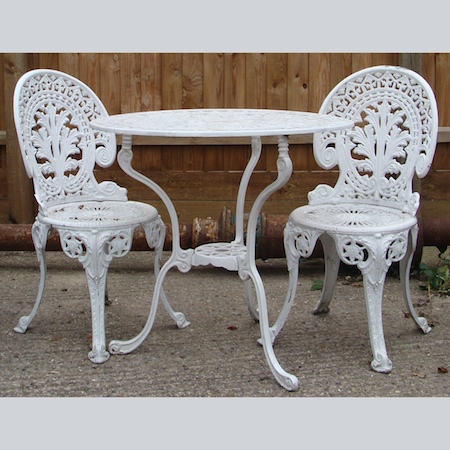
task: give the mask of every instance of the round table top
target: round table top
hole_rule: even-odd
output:
[[[211,109],[196,109],[165,110],[119,114],[98,118],[92,121],[92,126],[97,129],[124,135],[158,136],[173,137],[225,137],[252,136],[256,137],[306,134],[329,130],[337,130],[351,128],[354,124],[349,120],[332,116],[308,112],[261,109],[235,109],[231,108]]]

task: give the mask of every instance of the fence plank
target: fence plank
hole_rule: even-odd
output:
[[[120,73],[120,78],[121,86],[120,90],[121,104],[121,112],[125,113],[141,111],[141,61],[140,54],[124,54],[121,56]]]
[[[203,55],[200,53],[187,53],[182,55],[182,104],[183,108],[199,108],[203,107],[204,101],[204,69]],[[204,164],[204,150],[191,146],[182,150],[180,157],[173,161],[174,164],[177,160],[181,167],[173,167],[173,170],[199,171],[203,170]]]
[[[309,56],[306,54],[289,53],[288,56],[287,66],[288,64],[287,77],[287,105],[288,109],[302,111],[309,111]]]
[[[80,53],[79,56],[79,79],[85,83],[92,88],[95,92],[99,92],[100,80],[100,72],[99,55],[95,53]]]
[[[116,53],[99,54],[100,76],[100,84],[97,93],[107,109],[109,114],[117,114],[121,112],[121,56]]]
[[[8,201],[9,217],[13,222],[20,223],[32,223],[36,213],[36,205],[34,199],[32,185],[25,171],[15,129],[13,117],[13,106],[12,102],[14,89],[17,82],[21,75],[28,70],[27,57],[23,54],[9,54],[4,56],[5,108],[6,142],[6,160],[8,175],[7,183],[8,189]]]
[[[320,53],[312,53],[310,56],[310,86],[309,109],[310,111],[317,112],[320,108],[323,101],[331,89],[331,59],[330,54]],[[320,168],[316,163],[312,154],[310,153],[304,155],[307,162],[307,167],[311,170],[317,170]]]
[[[267,56],[267,108],[272,109],[287,109],[287,54],[273,53],[269,53]]]
[[[246,107],[246,95],[245,84],[246,70],[245,72],[246,64],[246,55],[242,53],[234,53],[230,54],[225,54],[224,59],[224,107],[231,108],[242,108]]]
[[[224,58],[223,54],[212,53],[208,53],[203,56],[204,66],[204,107],[209,108],[220,108],[224,106]],[[223,146],[205,146],[203,153],[203,169],[205,172],[223,170],[224,164],[224,150]]]
[[[162,54],[162,109],[175,109],[182,108],[182,54],[168,53],[170,54]]]
[[[266,74],[266,55],[258,53],[259,54],[246,54],[246,107],[251,108],[265,108],[267,103]]]
[[[224,106],[224,58],[223,54],[212,53],[208,53],[203,56],[204,74],[203,86],[204,92],[204,108],[219,108]]]
[[[224,69],[224,107],[233,108],[246,108],[246,61],[247,55],[243,53],[229,53],[225,54]],[[223,150],[223,170],[229,172],[243,172],[250,155],[250,144],[228,147]]]
[[[141,109],[149,111],[152,110],[160,110],[162,107],[162,66],[161,68],[162,54],[141,54]],[[162,150],[160,146],[149,146],[141,150],[140,157],[140,166],[145,170],[151,170],[158,171],[162,170]]]
[[[79,79],[79,57],[78,53],[60,53],[59,56],[57,69],[73,76]]]
[[[447,54],[438,53],[440,54],[436,54],[436,97],[438,104],[442,106],[439,111],[439,124],[442,126],[450,123],[450,108],[443,106],[447,105],[450,98],[450,79],[449,75],[450,67],[450,59]]]
[[[338,53],[330,55],[330,86],[329,91],[342,80],[350,74],[352,73],[352,55],[348,53]]]
[[[56,71],[59,67],[59,54],[57,53],[40,53],[39,56],[39,67],[50,69],[55,69]]]
[[[312,53],[309,58],[310,64],[310,81],[309,110],[314,112],[318,111],[323,101],[331,88],[331,61],[330,54],[322,53]]]
[[[424,53],[423,56],[423,74],[422,74],[431,86],[435,93],[436,91],[436,55],[433,53]]]
[[[364,68],[367,67],[374,65],[373,62],[373,54],[369,53],[356,53],[352,54],[352,72],[355,72]]]
[[[162,109],[175,109],[182,108],[182,95],[183,91],[182,78],[182,55],[174,53],[175,54],[162,54]],[[162,148],[162,171],[181,170],[180,163],[183,159],[183,147],[171,147],[170,149]]]
[[[182,108],[199,108],[203,107],[203,55],[199,53],[184,53],[182,56]]]
[[[160,110],[162,106],[161,90],[162,88],[161,59],[161,54],[150,53],[152,54],[141,54],[141,68],[142,72],[141,77],[141,107],[143,111],[156,110]]]
[[[5,79],[4,72],[3,68],[6,67],[5,64],[5,58],[3,53],[1,53],[0,56],[0,62],[2,69],[1,71],[0,69],[0,86],[2,87],[0,90],[0,130],[4,130],[6,129],[5,110]]]
[[[373,54],[372,55],[372,64],[375,65],[399,65],[399,55],[394,53],[375,53]]]

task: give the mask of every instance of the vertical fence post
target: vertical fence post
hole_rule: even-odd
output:
[[[13,94],[15,86],[20,76],[28,70],[27,63],[27,54],[22,54],[4,53],[5,104],[6,142],[7,185],[8,189],[9,219],[15,223],[32,223],[36,213],[36,205],[34,200],[32,184],[25,171],[20,150],[15,128],[13,116]]]
[[[399,65],[406,68],[410,69],[422,75],[423,75],[423,53],[399,53]],[[414,255],[413,260],[412,267],[417,267],[421,261],[422,257],[424,243],[423,232],[418,234],[417,249]],[[421,194],[422,188],[422,181],[416,174],[413,179],[413,188]],[[420,206],[417,212],[417,217],[419,225],[419,229],[423,227],[423,221]]]
[[[410,69],[422,75],[423,73],[423,53],[399,53],[399,65]]]

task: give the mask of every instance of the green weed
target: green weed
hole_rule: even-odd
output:
[[[432,267],[422,262],[419,265],[420,272],[426,284],[424,288],[429,291],[445,295],[450,295],[450,259],[444,255],[447,247],[439,247],[439,260],[435,267]]]

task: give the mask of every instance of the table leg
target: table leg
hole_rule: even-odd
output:
[[[258,316],[261,334],[261,341],[268,364],[277,381],[286,389],[291,391],[298,389],[298,381],[296,377],[286,372],[278,362],[273,350],[269,324],[265,291],[261,277],[256,267],[255,258],[256,230],[258,218],[263,204],[271,194],[286,184],[292,173],[292,163],[289,157],[287,137],[280,136],[278,145],[279,155],[277,162],[278,175],[277,179],[263,190],[258,196],[254,203],[248,219],[245,252],[236,257],[239,276],[246,282],[246,291],[248,291],[248,279],[252,281],[255,288],[258,306],[258,312],[250,307]],[[128,175],[152,189],[163,201],[170,215],[172,226],[173,247],[171,256],[161,269],[156,279],[151,308],[146,324],[140,333],[132,339],[125,341],[114,340],[110,342],[109,351],[114,354],[132,352],[145,340],[152,328],[156,315],[159,300],[162,290],[164,278],[171,268],[176,267],[182,272],[188,272],[193,265],[203,264],[203,260],[197,256],[195,260],[193,249],[183,250],[180,246],[180,239],[178,219],[175,208],[166,193],[155,183],[135,170],[131,166],[132,155],[131,146],[131,137],[124,136],[122,148],[118,156],[119,165]],[[245,197],[250,177],[259,158],[261,150],[261,143],[260,138],[252,138],[252,156],[244,172],[238,194],[236,236],[234,244],[243,244],[243,212]],[[212,263],[212,259],[207,257],[206,262]]]
[[[288,138],[280,135],[278,145],[278,155],[277,166],[278,174],[277,179],[263,190],[258,196],[254,203],[250,213],[247,228],[246,254],[241,262],[239,269],[239,276],[244,280],[250,278],[253,282],[255,288],[258,304],[258,309],[261,337],[259,341],[263,346],[266,358],[270,368],[277,381],[286,389],[290,391],[298,389],[298,381],[296,377],[286,372],[278,362],[273,349],[268,317],[267,305],[265,291],[261,277],[257,269],[255,260],[256,230],[258,217],[261,211],[262,206],[271,194],[286,184],[292,173],[292,162],[289,156],[288,147]]]
[[[127,341],[113,340],[109,343],[109,350],[111,354],[126,354],[135,350],[147,337],[153,326],[159,301],[162,291],[164,279],[166,275],[173,267],[177,267],[182,272],[188,272],[191,267],[190,261],[192,256],[193,250],[182,250],[178,248],[173,251],[170,257],[160,270],[155,283],[151,308],[147,321],[140,333],[133,338]]]
[[[142,331],[135,337],[129,340],[125,341],[114,340],[109,343],[109,348],[110,352],[115,354],[122,353],[129,353],[138,347],[145,339],[151,330],[155,317],[159,301],[161,299],[172,317],[176,317],[176,321],[179,328],[183,328],[189,325],[183,313],[173,311],[166,298],[163,289],[163,282],[166,275],[171,268],[176,267],[182,272],[190,271],[193,249],[183,250],[180,246],[180,235],[178,218],[172,202],[164,190],[157,184],[134,169],[131,165],[133,156],[132,147],[132,136],[123,136],[122,147],[117,158],[119,165],[124,172],[133,178],[150,188],[160,197],[167,209],[171,220],[172,230],[172,253],[169,259],[164,264],[161,269],[157,268],[155,286],[151,307],[147,322]],[[154,263],[159,265],[159,259]]]

